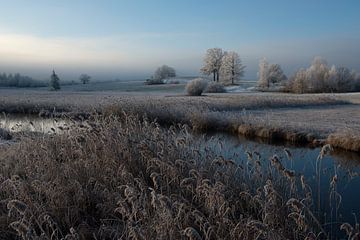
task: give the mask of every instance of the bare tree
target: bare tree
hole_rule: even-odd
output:
[[[222,80],[226,83],[230,83],[233,85],[236,81],[240,80],[243,76],[244,74],[244,70],[245,66],[243,65],[242,65],[240,57],[238,53],[231,51],[227,53],[226,52],[222,59],[222,63],[220,68],[220,72],[222,76]]]
[[[267,80],[269,84],[277,84],[282,83],[287,80],[287,78],[280,66],[279,64],[271,64],[268,69],[268,80]]]
[[[335,65],[333,65],[328,72],[326,78],[326,83],[325,83],[327,87],[326,91],[331,92],[336,92],[337,90],[337,69]]]
[[[86,84],[90,82],[91,76],[90,76],[86,74],[81,74],[79,78],[79,79],[81,83]]]
[[[296,93],[305,93],[307,89],[308,81],[308,74],[306,69],[300,69],[300,70],[296,72],[294,76],[291,78],[290,83],[290,90]]]
[[[327,62],[324,58],[320,57],[315,57],[311,65],[307,70],[308,89],[312,92],[321,92],[325,90],[326,86],[326,79],[328,75],[329,71],[328,63]]]
[[[345,67],[340,67],[338,68],[337,69],[337,91],[340,92],[347,92],[352,90],[352,85],[355,81],[356,77],[356,73]]]
[[[163,65],[156,70],[154,74],[154,79],[158,80],[162,80],[161,81],[167,78],[174,77],[176,77],[176,73],[175,69],[166,65]]]
[[[258,75],[259,77],[258,82],[258,86],[263,89],[267,89],[271,87],[269,86],[275,85],[279,85],[280,83],[284,83],[288,79],[287,78],[279,64],[269,64],[265,57],[264,58],[260,60],[259,67],[259,71]]]
[[[259,77],[258,81],[258,85],[259,87],[264,89],[265,88],[269,88],[270,86],[269,77],[269,64],[266,58],[264,58],[260,60],[259,67],[258,77]]]
[[[204,65],[202,69],[201,70],[202,73],[206,75],[210,75],[213,74],[213,80],[218,82],[220,77],[219,77],[221,65],[222,63],[222,59],[224,55],[224,53],[222,49],[220,48],[210,48],[212,49],[208,49],[206,54],[204,58]]]

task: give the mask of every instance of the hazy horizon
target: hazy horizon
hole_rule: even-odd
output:
[[[360,2],[353,0],[343,2],[322,0],[314,2],[309,0],[299,2],[279,1],[254,1],[250,2],[230,0],[220,2],[200,0],[195,2],[190,0],[173,2],[167,1],[111,1],[73,1],[67,0],[59,2],[40,0],[31,1],[15,0],[10,2],[0,1],[2,12],[0,16],[0,72],[14,73],[18,72],[42,80],[48,79],[53,68],[65,80],[76,80],[81,73],[91,74],[95,80],[130,79],[143,79],[149,77],[159,65],[166,64],[175,68],[179,76],[192,76],[199,75],[203,57],[208,48],[217,47],[238,52],[246,68],[245,79],[255,79],[258,68],[258,61],[264,56],[272,63],[280,63],[286,74],[290,75],[299,68],[308,66],[315,56],[321,56],[327,59],[330,64],[347,67],[360,71],[359,61],[360,57],[360,17],[357,11],[360,6]]]

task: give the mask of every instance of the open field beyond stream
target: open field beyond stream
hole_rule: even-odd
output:
[[[67,115],[72,116],[80,115],[87,116],[94,112],[107,115],[125,113],[146,116],[151,120],[155,120],[159,123],[168,125],[181,123],[190,125],[193,129],[201,131],[224,131],[243,135],[250,138],[258,137],[275,141],[288,141],[293,143],[322,145],[327,142],[336,147],[354,151],[360,151],[360,94],[355,93],[347,94],[306,94],[258,93],[254,92],[246,93],[209,94],[199,97],[189,97],[179,93],[168,92],[168,87],[161,91],[151,92],[79,92],[69,91],[63,92],[0,90],[0,111],[7,114],[34,114],[46,117]]]
[[[213,94],[206,94],[200,97],[190,97],[168,86],[161,90],[128,92],[110,91],[58,91],[1,89],[0,94],[1,130],[0,161],[0,239],[234,239],[356,239],[360,235],[358,224],[360,194],[354,192],[360,185],[360,93],[342,94],[293,94],[252,92]]]

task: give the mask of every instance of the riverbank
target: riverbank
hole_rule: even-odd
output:
[[[319,146],[329,143],[336,147],[354,151],[360,151],[360,93],[340,94],[305,94],[301,95],[278,93],[243,93],[209,94],[199,97],[190,97],[180,94],[169,93],[155,95],[142,93],[98,92],[57,92],[17,91],[5,91],[0,98],[0,111],[9,114],[37,114],[43,116],[77,116],[86,117],[92,113],[107,115],[114,114],[120,116],[124,113],[144,116],[161,124],[170,125],[179,123],[186,124],[199,131],[223,131],[235,134],[241,134],[248,137],[259,137],[271,140],[280,140]]]

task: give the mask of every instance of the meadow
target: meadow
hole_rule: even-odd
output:
[[[5,239],[327,239],[348,236],[350,240],[359,237],[359,229],[356,221],[342,222],[340,214],[341,194],[337,185],[343,183],[337,166],[334,172],[330,171],[328,181],[321,180],[327,194],[319,196],[319,190],[310,183],[311,179],[320,179],[323,174],[322,161],[337,148],[359,151],[359,135],[360,127],[359,106],[360,94],[306,94],[264,93],[253,92],[241,93],[206,94],[199,97],[185,96],[180,85],[175,88],[156,86],[156,90],[142,91],[146,86],[127,91],[114,91],[68,90],[53,92],[42,90],[0,90],[0,109],[6,118],[13,116],[37,116],[55,119],[54,127],[63,129],[42,133],[27,132],[9,133],[14,136],[12,144],[0,145],[0,190],[0,234]],[[273,154],[262,152],[262,148],[243,150],[234,155],[229,155],[225,142],[220,139],[208,139],[201,136],[212,132],[224,132],[253,139],[260,137],[266,142],[279,141],[319,147],[317,156],[312,160],[316,170],[310,179],[292,166],[292,160],[301,161],[300,157],[287,148]],[[330,208],[331,218],[324,218],[324,200]],[[70,123],[65,126],[56,124],[64,119]],[[346,173],[356,177],[350,168]]]

